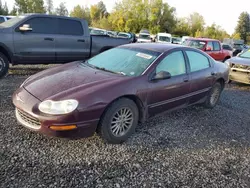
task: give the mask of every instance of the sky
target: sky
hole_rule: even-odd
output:
[[[249,0],[240,0],[238,4],[234,1],[220,0],[165,0],[169,5],[176,8],[176,12],[178,17],[185,17],[193,12],[197,12],[201,14],[204,18],[207,25],[211,25],[213,23],[219,25],[224,29],[230,34],[232,34],[237,24],[238,18],[241,12],[245,11],[249,12],[250,2]],[[88,6],[92,4],[95,4],[101,0],[53,0],[54,4],[54,7],[57,7],[61,2],[65,2],[67,7],[69,11],[73,9],[73,7],[79,4]],[[110,12],[115,4],[119,0],[103,0],[106,6],[108,11]],[[14,0],[2,0],[2,2],[7,2],[8,6],[13,8]]]

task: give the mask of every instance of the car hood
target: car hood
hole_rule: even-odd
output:
[[[94,69],[80,63],[81,62],[75,62],[64,65],[55,67],[36,74],[30,77],[24,82],[23,87],[31,94],[37,98],[42,101],[46,99],[53,99],[57,96],[61,94],[61,98],[65,97],[73,92],[74,92],[74,88],[78,88],[80,87],[83,89],[88,89],[94,86],[96,87],[101,86],[104,84],[109,83],[113,81],[117,81],[124,78],[124,76],[116,75],[115,74]]]
[[[238,64],[250,66],[250,59],[246,58],[236,57],[234,57],[230,59],[230,63],[233,64]]]

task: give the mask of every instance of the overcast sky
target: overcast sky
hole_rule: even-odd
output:
[[[204,16],[203,17],[208,25],[215,23],[219,25],[226,30],[229,34],[233,33],[237,23],[238,18],[241,12],[250,10],[250,1],[248,0],[233,1],[221,0],[164,0],[172,6],[176,8],[177,16],[182,17],[188,16],[191,12],[197,12]],[[79,4],[82,5],[90,5],[99,2],[99,0],[53,0],[54,4],[54,7],[57,7],[61,2],[65,2],[67,7],[70,11],[75,6]],[[117,0],[103,0],[108,10],[111,11],[114,5]],[[9,7],[13,7],[14,0],[2,0],[8,3]]]

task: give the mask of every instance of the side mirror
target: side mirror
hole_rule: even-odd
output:
[[[23,26],[19,27],[19,30],[24,32],[27,31],[32,31],[32,29],[29,24],[24,24]]]
[[[212,50],[211,47],[206,47],[206,51],[211,51]]]
[[[154,80],[159,80],[170,79],[171,78],[171,74],[169,72],[165,71],[162,71],[158,73],[151,79]]]

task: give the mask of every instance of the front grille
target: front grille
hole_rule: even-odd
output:
[[[231,67],[234,68],[239,69],[250,70],[250,66],[247,65],[235,64]]]
[[[16,116],[19,122],[25,126],[26,126],[33,129],[39,129],[41,128],[41,124],[39,120],[22,111],[18,109],[16,109]]]

